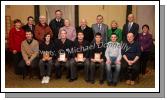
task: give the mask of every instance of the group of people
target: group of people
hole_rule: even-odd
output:
[[[19,19],[14,20],[14,27],[12,27],[9,33],[9,50],[12,52],[15,71],[16,74],[22,74],[26,76],[29,70],[27,69],[31,69],[31,73],[39,69],[42,84],[49,83],[50,77],[53,68],[54,70],[56,79],[61,79],[62,73],[65,69],[67,78],[71,82],[77,80],[79,74],[77,74],[79,66],[84,66],[84,78],[86,82],[95,83],[96,73],[97,68],[99,68],[99,83],[103,84],[106,79],[108,85],[117,85],[120,78],[125,79],[127,84],[134,85],[137,77],[140,73],[145,74],[146,70],[147,62],[149,58],[149,53],[153,42],[151,33],[149,31],[149,26],[145,24],[142,27],[142,33],[138,33],[139,29],[139,25],[134,22],[134,14],[129,14],[127,18],[129,22],[124,25],[122,30],[118,28],[118,24],[114,19],[111,23],[111,29],[105,24],[103,22],[103,16],[99,14],[96,18],[97,23],[93,24],[92,23],[92,27],[87,26],[87,22],[85,18],[80,21],[80,26],[76,27],[72,26],[69,19],[62,19],[62,10],[55,10],[55,17],[48,25],[45,16],[39,16],[39,22],[35,25],[33,24],[34,19],[31,15],[27,19],[27,24],[23,26]]]

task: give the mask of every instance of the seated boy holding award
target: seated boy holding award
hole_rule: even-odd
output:
[[[101,33],[96,33],[95,38],[95,42],[93,43],[94,47],[95,48],[91,49],[90,56],[91,56],[90,71],[90,81],[93,85],[95,82],[95,76],[96,66],[99,66],[100,74],[100,79],[99,83],[102,84],[103,84],[104,78],[104,72],[105,62],[104,64],[105,58],[105,48],[103,47],[103,43],[100,41],[102,41],[102,37]]]
[[[69,76],[71,76],[69,81],[71,82],[77,79],[77,67],[79,67],[79,65],[84,65],[85,76],[85,80],[88,81],[88,76],[89,60],[89,49],[85,49],[88,48],[90,44],[89,43],[88,41],[84,40],[84,36],[83,32],[78,32],[77,37],[77,38],[74,42],[74,49],[75,49],[77,50],[75,54],[75,58],[72,60],[70,61],[72,61],[74,65],[70,66],[71,75]]]
[[[56,78],[56,79],[60,79],[62,74],[62,66],[66,66],[65,67],[67,71],[67,78],[71,77],[70,76],[70,71],[69,69],[72,64],[73,63],[69,60],[73,58],[73,54],[68,52],[67,51],[67,50],[72,48],[73,46],[73,42],[71,40],[67,39],[67,32],[65,30],[61,30],[60,33],[60,39],[54,41],[54,43],[56,50],[56,55],[57,53],[56,58],[57,58],[55,62]]]
[[[42,42],[39,46],[40,53],[39,51],[40,57],[39,66],[40,70],[40,74],[42,78],[41,84],[42,82],[42,84],[46,83],[49,83],[51,72],[51,68],[53,64],[52,63],[52,58],[54,55],[53,56],[54,52],[54,46],[52,42],[51,41],[51,34],[48,33],[44,35],[44,42]]]

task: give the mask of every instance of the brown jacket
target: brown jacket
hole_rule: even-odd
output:
[[[44,42],[44,34],[49,33],[51,34],[51,37],[53,37],[53,34],[51,28],[47,25],[49,24],[45,24],[45,26],[42,26],[39,22],[35,27],[35,38],[41,43],[43,40]]]
[[[39,48],[39,44],[37,40],[33,39],[33,40],[31,44],[28,44],[27,40],[24,40],[21,44],[21,51],[23,58],[25,61],[30,60],[30,62],[35,58],[38,56]]]

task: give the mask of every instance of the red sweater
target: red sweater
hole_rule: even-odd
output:
[[[25,41],[25,31],[22,29],[21,28],[18,32],[14,26],[13,29],[12,27],[9,33],[9,50],[11,51],[16,50],[17,52],[21,52],[21,43],[24,39]]]

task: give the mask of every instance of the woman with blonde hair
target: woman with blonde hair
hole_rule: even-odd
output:
[[[118,36],[117,41],[118,42],[120,43],[122,40],[122,31],[119,27],[118,29],[118,23],[114,20],[112,20],[110,26],[111,24],[111,28],[109,29],[108,29],[107,33],[107,37],[108,39],[106,40],[110,40],[111,35],[114,33]]]
[[[65,19],[64,22],[65,27],[64,25],[61,29],[60,27],[58,38],[60,39],[60,32],[61,30],[65,30],[67,33],[67,39],[72,40],[70,41],[74,41],[76,37],[76,31],[75,27],[72,26],[69,19]]]

